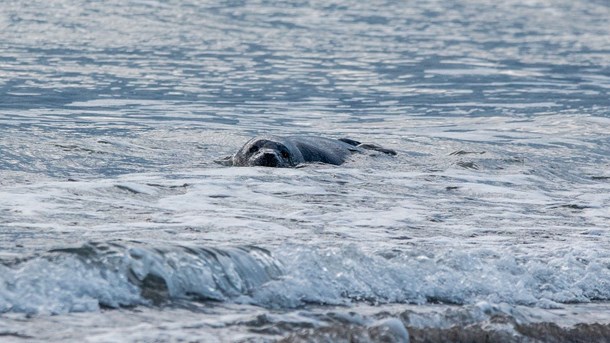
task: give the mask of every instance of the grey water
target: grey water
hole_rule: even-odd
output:
[[[404,342],[467,341],[538,342],[610,341],[610,3],[602,0],[312,1],[14,1],[0,1],[0,340],[10,342],[86,341],[91,342]],[[355,154],[341,166],[309,164],[297,168],[227,167],[213,162],[234,153],[250,138],[261,134],[319,136],[372,142],[397,151],[396,157],[377,153]]]

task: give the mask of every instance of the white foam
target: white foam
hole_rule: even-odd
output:
[[[588,302],[599,299],[610,299],[610,271],[605,266],[610,265],[610,254],[604,251],[593,251],[578,249],[556,252],[550,256],[536,255],[519,256],[517,250],[506,248],[491,250],[484,249],[450,250],[436,253],[431,256],[417,256],[407,253],[388,259],[378,256],[366,254],[354,247],[347,247],[340,249],[292,247],[278,253],[287,273],[283,278],[264,285],[254,296],[258,303],[275,306],[296,306],[309,302],[339,304],[352,301],[364,300],[383,303],[392,302],[425,303],[429,301],[438,301],[460,304],[474,304],[480,301],[555,308],[561,303]]]

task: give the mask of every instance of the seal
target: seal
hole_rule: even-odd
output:
[[[337,165],[343,164],[352,153],[361,153],[365,150],[373,150],[392,155],[397,155],[393,149],[387,149],[375,144],[364,144],[351,139],[333,139],[309,136],[261,136],[250,139],[235,155],[216,161],[218,163],[229,166],[254,166],[277,167],[293,167],[305,163],[323,163]]]

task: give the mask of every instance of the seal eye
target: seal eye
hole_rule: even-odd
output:
[[[254,154],[252,153],[256,153],[259,149],[258,146],[253,146],[249,149],[249,153]]]
[[[287,159],[288,157],[289,159],[289,153],[286,151],[282,151],[281,154],[282,157]]]

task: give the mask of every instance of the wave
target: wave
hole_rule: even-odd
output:
[[[23,261],[10,262],[0,265],[0,312],[48,313],[53,314],[69,312],[94,311],[104,307],[116,308],[121,306],[154,305],[170,299],[191,298],[202,300],[225,301],[231,299],[237,301],[265,283],[281,275],[281,265],[265,250],[257,247],[213,248],[178,246],[151,247],[135,242],[128,245],[121,243],[89,243],[77,248],[56,249],[44,255]]]
[[[522,256],[506,248],[496,250],[478,249],[467,251],[446,250],[434,252],[415,249],[399,252],[369,253],[353,246],[334,248],[298,245],[279,247],[272,252],[257,246],[212,248],[180,245],[151,245],[138,242],[92,242],[79,247],[53,250],[41,255],[0,263],[0,312],[55,313],[95,311],[105,307],[113,308],[142,305],[155,306],[176,300],[185,300],[242,303],[277,309],[298,308],[309,304],[328,305],[348,305],[360,302],[373,304],[394,303],[429,304],[437,303],[467,305],[483,301],[548,308],[559,308],[565,303],[585,303],[598,300],[610,300],[610,257],[608,253],[592,250],[574,250]]]

